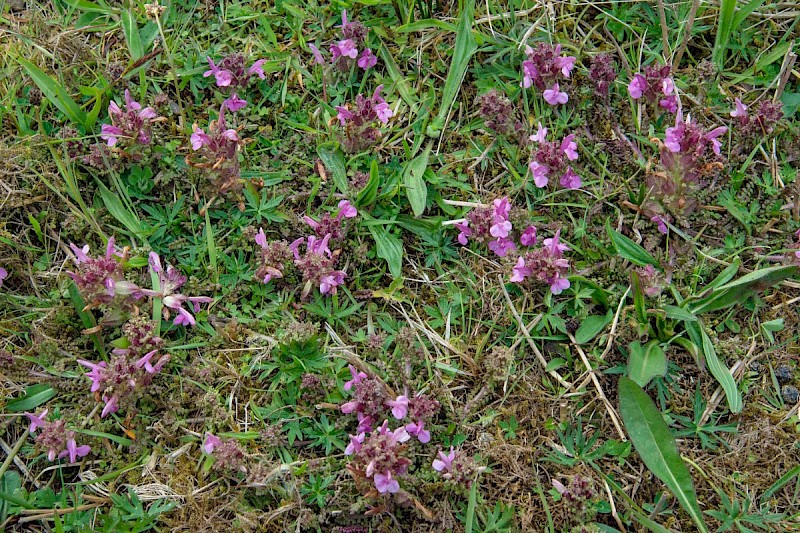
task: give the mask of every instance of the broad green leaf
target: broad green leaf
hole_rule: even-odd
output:
[[[385,43],[381,42],[379,52],[389,76],[403,99],[413,111],[417,105],[417,100],[414,95],[407,80],[402,73]]]
[[[701,533],[709,533],[699,508],[691,476],[682,459],[674,439],[661,414],[651,399],[640,386],[624,376],[619,379],[619,408],[627,432],[634,447],[644,463],[652,473],[665,483],[694,521]]]
[[[26,388],[25,394],[23,397],[7,401],[6,410],[10,412],[15,412],[32,411],[56,396],[56,390],[46,384],[36,384]]]
[[[598,315],[590,316],[583,320],[581,324],[575,333],[575,339],[578,344],[585,344],[593,339],[610,323],[613,318],[613,314],[610,310],[606,315]]]
[[[335,142],[328,142],[318,146],[317,152],[325,167],[331,171],[334,183],[339,190],[344,194],[348,194],[348,182],[346,172],[346,168],[344,155]]]
[[[130,9],[124,9],[121,14],[121,23],[126,41],[132,58],[135,61],[144,56],[144,48],[140,36],[135,16]]]
[[[629,344],[628,377],[643,388],[649,383],[653,377],[666,375],[667,369],[667,360],[664,352],[659,345],[657,341],[652,341],[643,347],[638,341]]]
[[[63,86],[32,63],[24,58],[16,57],[17,61],[23,66],[38,87],[50,102],[54,105],[74,123],[83,127],[86,126],[87,118],[86,114],[72,98]]]
[[[665,311],[667,318],[675,319],[679,320],[692,322],[698,319],[690,312],[683,308],[667,304],[667,305],[662,306],[661,310]]]
[[[465,0],[463,8],[460,14],[453,56],[443,90],[438,114],[428,129],[428,135],[434,137],[439,135],[443,128],[458,94],[467,71],[470,60],[478,47],[472,32],[474,4],[474,0]]]
[[[408,199],[414,213],[415,217],[421,216],[425,209],[427,198],[427,186],[424,176],[427,166],[432,144],[429,143],[424,152],[406,164],[403,176],[406,193]]]
[[[144,233],[143,226],[137,215],[124,206],[118,195],[111,192],[102,182],[97,181],[98,191],[105,206],[109,212],[115,219],[121,223],[135,236],[144,239]]]
[[[776,266],[758,270],[741,277],[733,282],[727,283],[717,288],[709,295],[689,305],[692,312],[697,315],[730,307],[746,300],[753,295],[762,291],[784,280],[797,275],[800,271],[799,267],[792,265],[786,266]]]
[[[615,248],[618,255],[639,266],[652,265],[658,267],[658,262],[642,247],[627,237],[618,232],[607,225],[607,232]]]
[[[736,274],[741,264],[741,261],[737,256],[733,262],[729,265],[710,283],[699,293],[701,294],[709,290],[715,289],[729,282]]]
[[[388,232],[383,226],[372,225],[368,227],[377,245],[377,255],[386,261],[391,275],[395,278],[401,277],[402,273],[403,246],[402,241]]]
[[[732,413],[739,413],[742,409],[742,398],[735,381],[729,369],[720,360],[702,322],[696,321],[694,322],[685,322],[685,327],[693,344],[696,346],[703,355],[706,365],[714,378],[719,382],[725,393],[728,405]]]
[[[368,184],[357,194],[355,205],[360,208],[368,206],[374,202],[376,197],[380,182],[380,174],[377,159],[373,159],[371,163]]]

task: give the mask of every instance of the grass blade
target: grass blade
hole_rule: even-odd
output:
[[[734,23],[736,4],[736,0],[721,0],[717,29],[714,47],[712,53],[712,58],[719,71],[723,70],[723,64],[725,55],[733,29]]]
[[[439,135],[445,124],[458,94],[472,55],[476,52],[478,47],[472,32],[474,0],[466,0],[460,16],[453,56],[443,90],[438,114],[428,129],[428,135],[434,137]]]
[[[661,414],[649,396],[634,381],[622,376],[619,381],[619,397],[620,413],[632,443],[642,460],[651,472],[664,482],[694,521],[700,531],[704,533],[709,533],[698,505],[691,476],[681,457],[674,439]]]
[[[122,11],[121,18],[121,23],[126,41],[132,58],[135,61],[144,56],[144,47],[141,40],[135,17],[130,9],[126,9]]]
[[[18,57],[17,60],[24,68],[37,86],[51,103],[55,106],[74,123],[82,127],[86,126],[87,118],[86,114],[76,102],[72,98],[63,86],[28,60]]]
[[[641,246],[622,234],[614,230],[607,224],[607,232],[616,250],[618,255],[639,266],[645,266],[649,264],[658,267],[658,263],[655,258]]]

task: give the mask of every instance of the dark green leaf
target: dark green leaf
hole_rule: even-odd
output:
[[[637,342],[631,343],[629,347],[628,376],[641,387],[645,387],[653,377],[666,375],[667,369],[667,360],[664,352],[656,341],[652,341],[643,347]]]
[[[344,155],[335,142],[329,142],[323,144],[318,147],[317,152],[324,165],[332,174],[334,183],[339,190],[344,194],[348,194],[348,182],[346,172],[345,160]]]
[[[56,390],[46,384],[36,384],[26,388],[25,394],[23,397],[8,401],[5,409],[10,412],[15,412],[32,411],[56,396]]]
[[[607,231],[615,248],[618,255],[639,266],[653,265],[658,267],[658,262],[642,247],[627,237],[618,232],[607,225]]]

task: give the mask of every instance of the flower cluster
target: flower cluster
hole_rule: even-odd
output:
[[[261,228],[255,238],[256,243],[261,247],[261,264],[254,275],[262,282],[267,284],[274,279],[283,278],[293,256],[293,264],[306,282],[301,296],[306,297],[314,286],[318,286],[321,294],[336,294],[338,286],[344,282],[346,272],[334,269],[341,250],[332,251],[330,247],[335,243],[340,244],[346,234],[345,219],[354,218],[359,212],[348,200],[341,200],[338,205],[338,212],[333,216],[327,213],[318,221],[308,216],[302,218],[314,231],[314,235],[299,238],[287,245],[285,241],[268,242],[264,232]],[[305,243],[305,253],[301,255],[300,248]]]
[[[174,325],[194,326],[196,321],[193,315],[182,306],[190,303],[195,313],[200,311],[200,303],[209,303],[214,300],[210,297],[191,297],[178,293],[178,289],[186,283],[187,277],[177,269],[170,265],[165,269],[163,268],[158,254],[151,252],[148,261],[151,272],[158,277],[159,285],[157,290],[140,289],[141,294],[162,299],[164,319],[169,320],[172,312],[176,313]]]
[[[559,182],[562,187],[569,189],[577,189],[581,187],[582,181],[580,177],[572,168],[569,163],[578,159],[577,145],[574,134],[567,135],[560,143],[546,140],[548,130],[539,123],[537,133],[531,136],[530,140],[538,144],[529,167],[536,186],[542,188],[548,185],[551,174],[561,174]]]
[[[672,113],[678,112],[678,101],[673,80],[670,76],[671,68],[669,65],[664,65],[656,64],[647,66],[643,69],[643,73],[636,73],[628,86],[628,91],[631,97],[636,100],[644,98],[647,102],[652,104],[658,102],[659,106]]]
[[[612,55],[607,53],[602,53],[592,57],[590,61],[590,67],[588,76],[594,87],[595,95],[604,99],[608,98],[611,85],[617,78],[617,72]]]
[[[546,102],[551,105],[565,104],[569,99],[566,92],[560,90],[558,79],[569,78],[576,62],[576,56],[561,56],[561,44],[552,45],[547,43],[538,43],[536,47],[526,47],[527,60],[522,63],[523,80],[520,86],[527,88],[534,86],[543,91],[543,95]]]
[[[780,103],[769,100],[762,101],[754,114],[752,115],[748,113],[749,106],[743,104],[739,98],[735,98],[735,109],[730,112],[730,116],[736,119],[738,126],[737,130],[741,135],[759,138],[769,135],[774,131],[776,125],[783,117],[782,107]]]
[[[350,365],[349,369],[353,378],[344,384],[344,390],[353,392],[353,398],[340,406],[341,411],[346,414],[356,413],[359,422],[357,432],[362,433],[371,431],[375,423],[384,416],[389,400],[385,388],[376,378],[372,377]]]
[[[236,112],[247,105],[246,101],[238,97],[236,90],[241,90],[246,88],[251,78],[255,76],[261,79],[265,79],[265,74],[263,70],[264,59],[257,60],[247,69],[244,58],[241,54],[233,54],[224,58],[218,65],[208,56],[207,60],[210,68],[203,73],[204,78],[214,75],[217,87],[226,88],[232,91],[229,97],[224,101],[223,106],[232,112]]]
[[[488,247],[499,256],[504,257],[512,250],[517,248],[509,236],[513,228],[513,224],[510,220],[511,205],[509,199],[505,197],[494,200],[491,207],[479,207],[471,211],[463,222],[458,222],[455,226],[459,231],[458,240],[460,244],[467,245],[469,238],[480,242],[487,242]]]
[[[479,115],[484,121],[486,127],[498,133],[507,133],[512,130],[519,130],[523,128],[522,123],[518,120],[514,120],[514,108],[510,100],[495,89],[491,90],[478,97],[476,101],[479,106]]]
[[[636,268],[634,270],[639,278],[639,279],[643,292],[647,297],[652,298],[658,297],[661,293],[666,283],[663,275],[652,265],[649,264],[644,267]]]
[[[387,102],[380,95],[384,85],[379,85],[370,98],[366,98],[362,94],[358,94],[354,106],[336,106],[338,120],[345,129],[345,136],[342,143],[343,149],[350,154],[369,147],[375,144],[381,136],[380,132],[373,124],[378,121],[385,125],[394,114]]]
[[[208,132],[201,129],[197,124],[193,124],[193,132],[190,138],[191,147],[203,161],[197,162],[187,159],[188,164],[195,167],[211,170],[217,175],[216,188],[222,193],[240,189],[242,185],[238,155],[238,148],[241,143],[237,130],[228,127],[224,117],[225,104],[220,110],[218,119],[209,124]]]
[[[449,453],[445,454],[444,451],[438,451],[437,458],[432,463],[432,468],[436,471],[442,474],[443,478],[453,481],[454,483],[470,487],[477,475],[486,469],[478,466],[472,458],[464,457],[461,453],[457,454],[451,445]]]
[[[425,429],[425,422],[430,419],[438,412],[440,405],[438,401],[420,393],[410,398],[405,395],[398,396],[395,400],[391,400],[387,402],[387,406],[390,407],[393,415],[397,420],[402,420],[408,416],[412,421],[405,425],[405,430],[424,444],[429,442],[431,438],[430,432]]]
[[[349,70],[354,60],[358,67],[366,71],[377,64],[377,58],[369,47],[365,47],[359,54],[359,48],[365,44],[369,30],[358,20],[348,21],[346,9],[342,14],[342,23],[340,27],[343,38],[330,46],[331,62],[336,68],[343,72]],[[323,65],[327,62],[317,47],[313,44],[309,44],[315,63]]]
[[[560,231],[559,229],[552,238],[544,239],[542,247],[530,249],[521,253],[512,271],[511,282],[520,283],[529,278],[548,284],[552,293],[557,295],[570,286],[570,283],[566,276],[569,268],[569,262],[562,254],[569,249],[567,245],[559,241]]]
[[[352,437],[344,454],[352,456],[352,461],[347,465],[350,472],[357,478],[371,478],[377,491],[382,494],[388,493],[393,494],[398,493],[400,489],[398,478],[405,474],[412,460],[400,454],[407,448],[402,444],[408,441],[411,437],[404,427],[400,427],[392,431],[388,427],[388,419],[379,427],[370,433],[368,438],[364,432]]]
[[[37,415],[25,413],[31,423],[29,429],[30,433],[34,433],[38,430],[42,430],[36,438],[36,443],[48,451],[48,460],[53,461],[57,458],[69,457],[70,464],[76,463],[78,458],[86,456],[92,449],[87,445],[78,446],[75,439],[75,432],[67,429],[63,419],[51,421],[44,420],[49,410],[45,409],[41,414]]]
[[[246,472],[245,460],[246,456],[244,451],[237,439],[221,439],[209,432],[206,432],[204,442],[202,446],[203,451],[209,455],[213,455],[215,460],[214,465],[215,469],[221,471],[225,470]]]
[[[128,149],[138,146],[146,146],[150,144],[152,139],[151,128],[152,121],[157,118],[157,113],[153,108],[149,107],[142,108],[141,104],[131,98],[130,91],[126,89],[124,94],[125,100],[125,108],[124,112],[114,101],[110,102],[108,110],[112,124],[103,124],[101,128],[101,138],[106,141],[109,147],[115,146],[122,140]]]
[[[117,295],[128,296],[137,294],[139,289],[136,285],[123,279],[121,264],[114,258],[125,258],[124,252],[121,256],[116,251],[114,237],[108,239],[105,256],[95,257],[89,257],[89,244],[79,248],[70,242],[70,247],[75,256],[73,260],[76,266],[76,272],[66,272],[74,281],[88,308],[111,303]]]

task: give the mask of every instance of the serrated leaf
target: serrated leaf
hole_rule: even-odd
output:
[[[328,142],[318,146],[317,152],[325,167],[331,172],[334,183],[339,190],[344,194],[348,194],[348,182],[346,172],[346,168],[344,155],[335,142]]]
[[[658,261],[642,247],[627,237],[618,232],[607,225],[607,232],[618,255],[639,266],[652,265],[658,267]]]
[[[432,145],[429,143],[424,152],[410,161],[406,166],[403,175],[406,193],[408,199],[414,213],[415,217],[421,216],[425,209],[427,198],[427,186],[424,176],[427,166]]]
[[[56,396],[56,390],[49,386],[42,384],[36,384],[26,388],[25,395],[19,398],[11,400],[6,404],[6,410],[12,412],[32,411]]]
[[[656,341],[652,341],[643,347],[639,342],[632,342],[629,347],[628,377],[643,388],[649,383],[651,379],[657,376],[664,376],[667,372],[667,360],[664,352]]]
[[[54,105],[75,124],[85,127],[87,122],[87,118],[86,114],[72,98],[63,86],[54,79],[41,70],[31,62],[23,58],[17,57],[17,61],[23,66],[36,85],[50,102]]]
[[[610,323],[613,318],[613,313],[609,312],[605,315],[598,315],[590,316],[583,320],[581,324],[575,333],[575,339],[578,344],[585,344],[593,339]]]
[[[692,518],[701,533],[709,533],[699,508],[691,476],[682,459],[674,439],[661,414],[651,399],[639,385],[629,378],[621,377],[619,381],[619,408],[626,430],[635,449],[648,469],[662,481],[676,497],[682,506]]]

